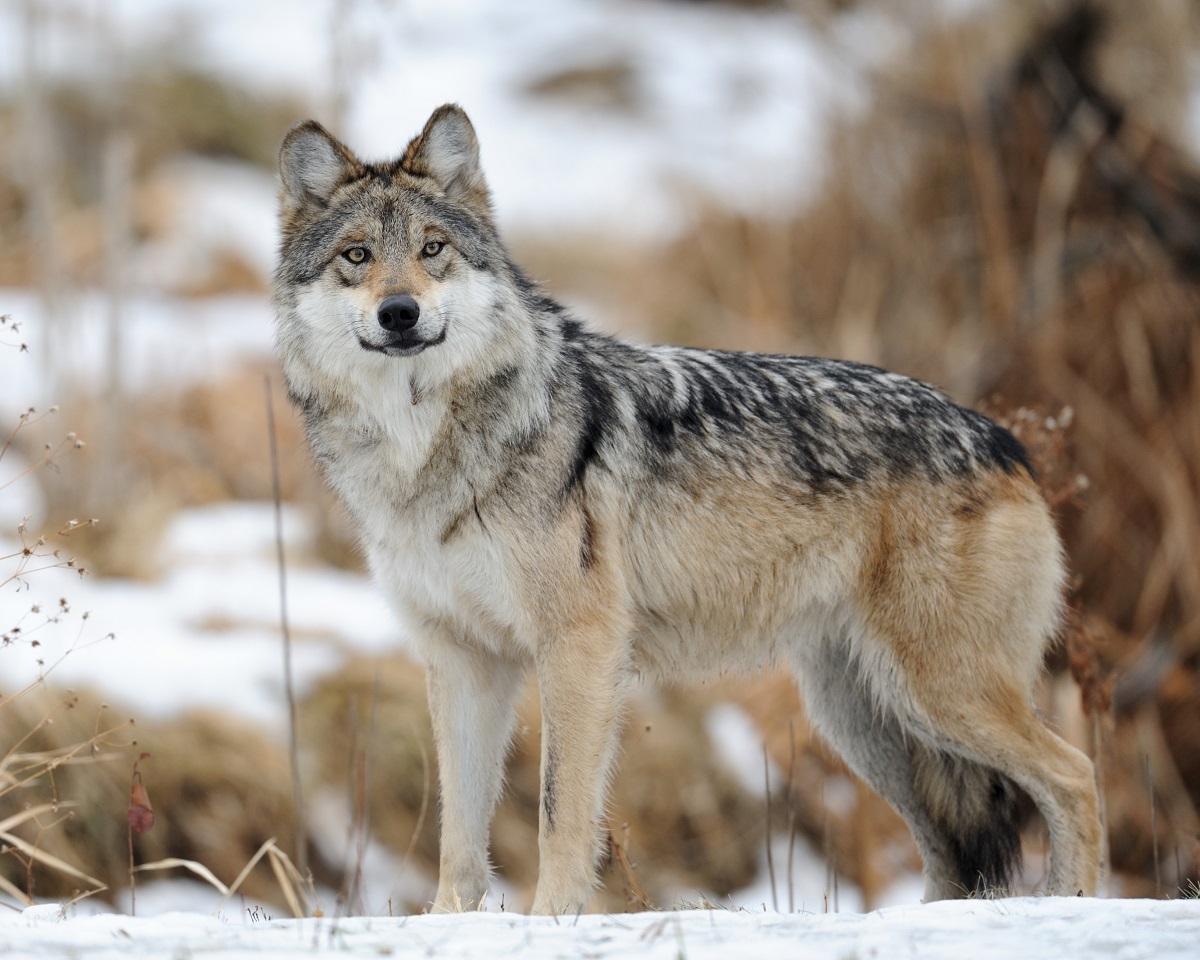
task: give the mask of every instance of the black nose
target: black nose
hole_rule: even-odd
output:
[[[378,322],[383,329],[392,332],[401,332],[409,330],[416,325],[420,315],[420,309],[418,303],[412,296],[404,294],[387,297],[381,305],[378,312]]]

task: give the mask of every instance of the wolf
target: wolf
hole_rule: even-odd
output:
[[[365,162],[313,120],[291,128],[280,149],[280,256],[274,282],[278,356],[315,460],[354,521],[373,576],[425,660],[440,788],[440,872],[434,910],[478,908],[489,883],[489,833],[523,680],[533,670],[542,707],[539,873],[532,911],[556,915],[584,910],[594,885],[607,783],[614,767],[623,703],[637,681],[683,681],[782,662],[795,671],[809,716],[855,772],[907,820],[923,860],[925,900],[1009,890],[1020,855],[1021,818],[1031,799],[1049,826],[1048,893],[1093,894],[1099,881],[1102,840],[1092,763],[1045,728],[1030,704],[1045,649],[1060,627],[1065,567],[1057,532],[1023,448],[1009,432],[923,383],[873,367],[835,360],[634,344],[590,330],[514,266],[497,230],[474,129],[462,108],[439,107],[397,160]]]

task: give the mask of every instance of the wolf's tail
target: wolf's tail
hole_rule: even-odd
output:
[[[1028,796],[1012,779],[992,768],[933,747],[914,745],[915,790],[922,800],[942,843],[948,866],[957,873],[951,882],[961,887],[962,895],[1004,895],[1012,892],[1014,875],[1021,861],[1021,831],[1034,807]]]

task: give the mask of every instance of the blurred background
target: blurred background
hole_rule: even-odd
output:
[[[440,102],[462,103],[476,125],[502,231],[520,264],[593,324],[637,339],[852,358],[926,379],[1010,425],[1032,450],[1070,552],[1072,616],[1038,698],[1047,722],[1097,761],[1110,840],[1109,895],[1165,897],[1200,894],[1200,178],[1200,9],[1185,0],[1003,3],[996,0],[508,0],[334,0],[297,4],[274,0],[2,0],[0,22],[0,434],[13,436],[0,457],[0,749],[0,902],[72,896],[93,886],[47,860],[49,854],[109,888],[94,899],[143,910],[212,905],[217,895],[185,871],[131,875],[131,866],[173,857],[202,863],[228,885],[270,837],[312,878],[310,910],[384,913],[422,909],[437,883],[436,774],[420,669],[366,579],[346,520],[315,479],[271,357],[276,149],[291,123],[313,115],[368,159],[395,156]],[[789,679],[772,675],[691,690],[642,691],[631,711],[609,819],[611,841],[596,909],[686,905],[850,911],[920,899],[919,861],[904,825],[813,738]],[[537,699],[527,696],[495,832],[496,908],[527,909],[536,877]],[[274,417],[296,725],[286,695],[272,469]],[[241,903],[286,909],[281,883],[263,861],[240,886]],[[135,836],[124,818],[136,759],[158,820]],[[1026,832],[1025,892],[1045,879],[1046,829],[1034,819]],[[288,751],[293,729],[299,750],[300,814]]]

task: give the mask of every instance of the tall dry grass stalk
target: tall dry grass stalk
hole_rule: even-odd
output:
[[[268,444],[271,468],[271,483],[274,514],[276,557],[278,578],[284,686],[288,712],[288,745],[296,826],[295,861],[301,875],[308,875],[307,848],[308,843],[299,755],[297,708],[292,665],[292,638],[289,622],[279,452],[271,379],[267,375],[264,379]]]

